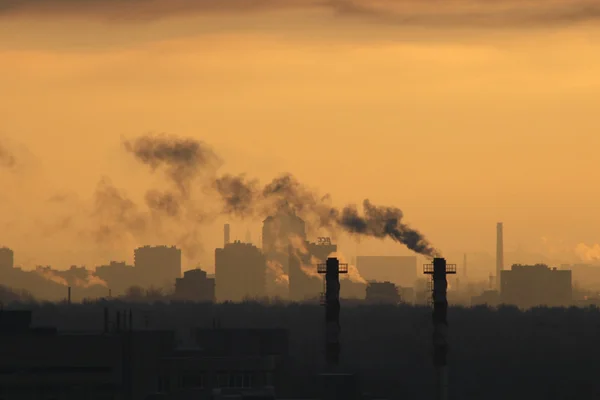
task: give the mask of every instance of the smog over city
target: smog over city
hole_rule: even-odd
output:
[[[592,399],[600,389],[593,369],[600,352],[594,333],[600,317],[600,209],[597,203],[600,73],[600,3],[595,0],[371,0],[0,0],[0,315],[0,398],[235,399],[554,399]],[[498,385],[499,376],[511,384]]]

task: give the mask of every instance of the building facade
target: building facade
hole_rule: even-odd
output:
[[[266,259],[261,250],[251,244],[235,241],[215,250],[215,265],[216,295],[217,301],[242,301],[248,298],[260,298],[266,296],[266,274],[267,270]]]
[[[14,268],[14,253],[12,249],[5,247],[1,247],[0,250],[0,270],[10,269]]]
[[[146,287],[153,287],[171,290],[173,289],[177,278],[181,278],[182,257],[181,250],[174,246],[144,246],[134,250],[134,266],[139,274],[140,284]]]
[[[547,265],[541,264],[535,265],[513,265],[511,270],[501,270],[501,288],[500,297],[501,303],[515,305],[519,307],[526,308],[538,306],[569,306],[572,302],[572,276],[570,270],[559,270],[556,268],[549,268]]]
[[[216,300],[215,293],[215,278],[208,278],[206,272],[200,269],[194,269],[184,272],[183,278],[179,278],[176,280],[175,293],[175,298],[179,300],[184,300],[202,302],[213,302]]]

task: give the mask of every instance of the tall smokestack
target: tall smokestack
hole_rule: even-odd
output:
[[[318,272],[325,275],[325,289],[324,304],[326,308],[325,320],[326,324],[326,360],[328,365],[331,369],[335,369],[339,365],[340,349],[339,337],[341,328],[339,323],[340,303],[340,285],[339,274],[348,272],[348,264],[340,264],[338,258],[328,258],[325,264],[319,264],[318,268]]]
[[[503,240],[503,222],[499,222],[497,225],[497,235],[496,258],[496,288],[499,292],[500,289],[501,278],[501,271],[503,270],[504,264]]]
[[[447,316],[447,310],[448,306],[447,297],[447,274],[456,274],[456,265],[447,265],[445,258],[434,258],[433,264],[424,265],[424,274],[432,274],[433,284],[433,310],[432,317],[434,330],[433,333],[433,343],[434,357],[433,361],[436,372],[435,380],[436,382],[436,400],[447,400],[448,396],[447,351],[448,353],[447,333],[448,329]]]
[[[224,246],[230,243],[230,226],[229,224],[225,224],[224,227]]]
[[[71,288],[69,285],[68,290],[67,303],[70,304],[71,304]]]

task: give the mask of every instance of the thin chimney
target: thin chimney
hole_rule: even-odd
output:
[[[503,239],[503,223],[499,222],[497,225],[497,235],[496,258],[496,288],[499,292],[500,289],[501,277],[501,272],[504,267],[504,262]]]
[[[445,258],[433,258],[433,264],[425,264],[423,273],[432,275],[432,282],[433,312],[432,316],[433,322],[433,341],[434,359],[433,361],[436,372],[435,381],[436,379],[436,400],[447,400],[448,396],[448,376],[447,371],[448,333],[447,310],[448,306],[447,297],[447,274],[456,274],[456,266],[447,264]]]
[[[329,367],[333,370],[338,367],[340,355],[340,343],[339,339],[341,327],[339,322],[340,306],[340,281],[339,277],[340,273],[344,274],[348,272],[348,264],[341,264],[337,258],[328,258],[325,264],[319,264],[317,268],[319,274],[325,274],[325,291],[323,301],[325,308],[326,338],[326,360]]]
[[[229,224],[225,224],[224,227],[224,246],[230,243],[230,226]]]

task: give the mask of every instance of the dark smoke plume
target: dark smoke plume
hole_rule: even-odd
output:
[[[329,204],[329,196],[320,196],[314,191],[309,189],[290,174],[284,174],[276,178],[261,188],[256,180],[249,179],[242,175],[235,176],[227,174],[219,177],[215,174],[201,174],[206,167],[215,165],[209,161],[219,158],[201,142],[190,139],[179,139],[173,136],[142,136],[126,148],[139,160],[155,171],[162,165],[168,178],[177,185],[184,181],[186,189],[191,189],[189,185],[195,183],[203,187],[212,188],[223,205],[222,213],[242,217],[265,217],[285,208],[289,208],[301,216],[313,219],[320,227],[334,231],[340,229],[348,233],[377,238],[390,238],[423,255],[434,256],[439,254],[428,242],[422,234],[402,222],[403,214],[399,208],[374,206],[366,199],[363,204],[364,215],[360,215],[355,206],[347,206],[340,211]],[[170,216],[177,215],[180,209],[191,206],[184,199],[153,191],[147,193],[147,202],[166,210]]]
[[[137,160],[151,167],[153,171],[162,168],[184,196],[189,194],[189,186],[192,180],[205,170],[214,169],[219,160],[216,154],[205,144],[194,139],[177,138],[173,136],[164,134],[144,135],[132,141],[124,141],[123,144],[126,150],[134,155]]]
[[[379,238],[390,238],[405,245],[411,250],[417,253],[434,257],[439,255],[438,251],[432,247],[422,234],[402,222],[403,217],[403,213],[399,208],[393,207],[381,207],[371,204],[369,200],[365,199],[363,203],[364,216],[361,216],[355,206],[348,206],[343,209],[341,213],[336,219],[337,224],[347,231],[352,233]]]

